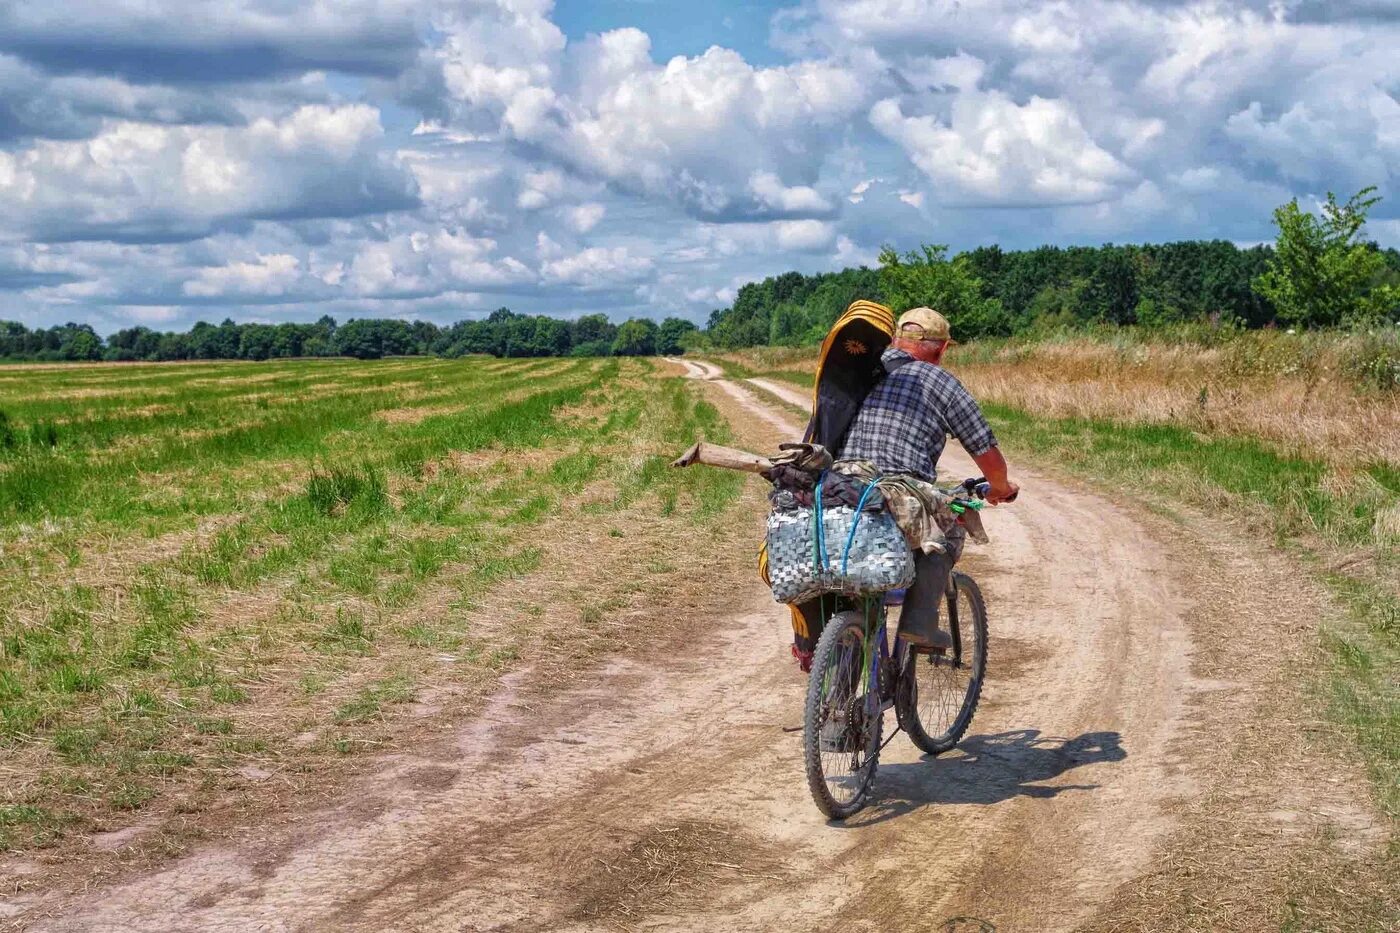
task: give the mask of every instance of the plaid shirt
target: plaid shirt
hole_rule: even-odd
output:
[[[881,357],[888,375],[870,391],[853,423],[837,459],[862,459],[872,461],[882,473],[904,473],[932,482],[936,476],[936,466],[949,434],[957,438],[971,456],[981,455],[996,445],[996,438],[976,402],[955,377],[940,367],[917,360],[904,351],[890,348]]]

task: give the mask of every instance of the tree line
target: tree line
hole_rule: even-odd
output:
[[[227,319],[217,325],[199,321],[187,332],[160,332],[142,325],[117,331],[104,340],[90,325],[71,323],[32,330],[17,322],[0,322],[0,359],[23,361],[112,361],[263,360],[280,358],[341,356],[368,359],[406,355],[434,355],[451,358],[478,353],[504,357],[647,355],[680,353],[687,337],[698,329],[692,322],[670,317],[659,323],[649,319],[632,319],[617,326],[600,313],[569,321],[542,315],[523,315],[502,307],[483,319],[440,326],[430,322],[389,319],[354,319],[341,323],[326,315],[314,323],[238,323]]]
[[[1243,249],[1226,240],[1120,246],[1074,247],[1045,246],[1016,252],[989,245],[950,257],[946,245],[927,245],[904,254],[887,247],[879,256],[879,269],[859,268],[808,277],[794,271],[741,286],[731,307],[712,311],[705,334],[713,346],[729,349],[764,345],[799,346],[818,342],[851,301],[862,297],[900,309],[924,304],[946,313],[961,338],[969,339],[1096,323],[1157,325],[1190,320],[1229,319],[1251,327],[1265,326],[1277,317],[1271,303],[1252,289],[1251,282],[1265,271],[1274,253],[1269,245]]]
[[[713,310],[703,331],[687,320],[635,318],[618,325],[599,313],[570,320],[498,309],[485,318],[441,326],[425,321],[356,318],[340,324],[326,315],[313,324],[197,323],[188,332],[159,332],[143,326],[119,330],[104,340],[88,325],[71,323],[33,331],[16,322],[0,322],[0,359],[148,361],[348,356],[366,360],[399,355],[530,357],[676,354],[695,347],[801,346],[817,343],[851,302],[864,297],[901,309],[925,304],[946,313],[962,340],[1093,325],[1161,326],[1202,321],[1251,328],[1281,325],[1302,327],[1371,326],[1400,321],[1400,253],[1361,239],[1367,212],[1379,201],[1370,187],[1341,203],[1330,192],[1318,215],[1301,210],[1295,199],[1274,211],[1277,243],[1243,248],[1224,240],[1090,247],[1045,246],[1015,252],[988,245],[950,257],[946,245],[928,245],[906,253],[883,249],[878,270],[862,267],[812,275],[790,272],[741,286],[731,307]]]
[[[1249,328],[1283,325],[1301,327],[1371,326],[1400,320],[1400,252],[1359,239],[1367,212],[1379,199],[1367,188],[1341,204],[1330,192],[1318,216],[1302,210],[1295,199],[1274,211],[1277,243],[1243,248],[1224,240],[1090,247],[1045,246],[1016,252],[989,245],[951,256],[943,245],[925,245],[916,251],[882,250],[879,269],[847,269],[838,273],[807,276],[792,272],[742,286],[732,306],[712,312],[704,336],[717,348],[738,348],[762,345],[804,345],[818,342],[850,301],[862,297],[901,309],[925,304],[946,313],[960,338],[973,339],[1100,324],[1159,326],[1203,321]]]

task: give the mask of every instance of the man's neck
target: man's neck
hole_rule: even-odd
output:
[[[918,360],[935,365],[940,365],[946,344],[934,346],[926,341],[915,341],[896,338],[890,343],[893,348],[906,353]]]

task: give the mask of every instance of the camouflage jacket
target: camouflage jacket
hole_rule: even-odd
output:
[[[951,499],[932,484],[908,474],[881,474],[870,460],[838,460],[832,467],[833,471],[868,483],[874,480],[888,508],[912,549],[946,554],[951,538],[967,534],[979,543],[988,543],[976,511],[964,513],[965,522],[961,526],[949,506]]]

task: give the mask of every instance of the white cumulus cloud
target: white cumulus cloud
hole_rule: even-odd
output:
[[[569,255],[564,255],[542,261],[540,268],[541,275],[546,283],[569,284],[589,288],[614,286],[639,281],[653,269],[653,261],[648,257],[635,255],[624,246],[610,248],[590,247]]]
[[[833,206],[811,184],[840,140],[840,126],[868,103],[868,80],[860,70],[832,62],[802,62],[776,67],[754,67],[732,50],[715,47],[696,57],[679,56],[661,66],[650,59],[650,38],[637,29],[616,29],[565,47],[561,38],[530,16],[450,24],[448,38],[436,57],[448,106],[463,129],[487,125],[506,138],[541,148],[573,171],[606,179],[620,190],[671,200],[696,216],[733,219],[829,214]],[[513,50],[508,62],[500,49]]]
[[[47,239],[179,239],[206,236],[229,222],[257,218],[295,218],[307,216],[350,216],[412,207],[416,202],[414,178],[377,146],[381,131],[377,109],[360,104],[344,107],[306,106],[279,120],[261,119],[242,127],[204,126],[173,127],[128,121],[108,121],[95,137],[79,141],[40,140],[13,153],[0,153],[0,228]]]
[[[965,92],[956,97],[947,123],[934,116],[906,116],[895,99],[882,100],[873,107],[869,118],[876,129],[901,146],[911,160],[934,182],[934,195],[945,201],[1017,206],[1085,203],[1107,199],[1134,176],[1132,171],[1088,136],[1075,110],[1064,101],[1034,97],[1020,106],[1001,92]]]
[[[816,252],[828,248],[836,238],[835,226],[831,223],[815,220],[797,220],[793,221],[779,221],[771,224],[776,244],[781,250],[800,252]]]
[[[300,261],[294,256],[284,254],[260,255],[253,262],[233,262],[222,266],[200,269],[196,279],[185,283],[183,290],[186,295],[197,297],[257,295],[257,296],[284,295],[301,277]]]

